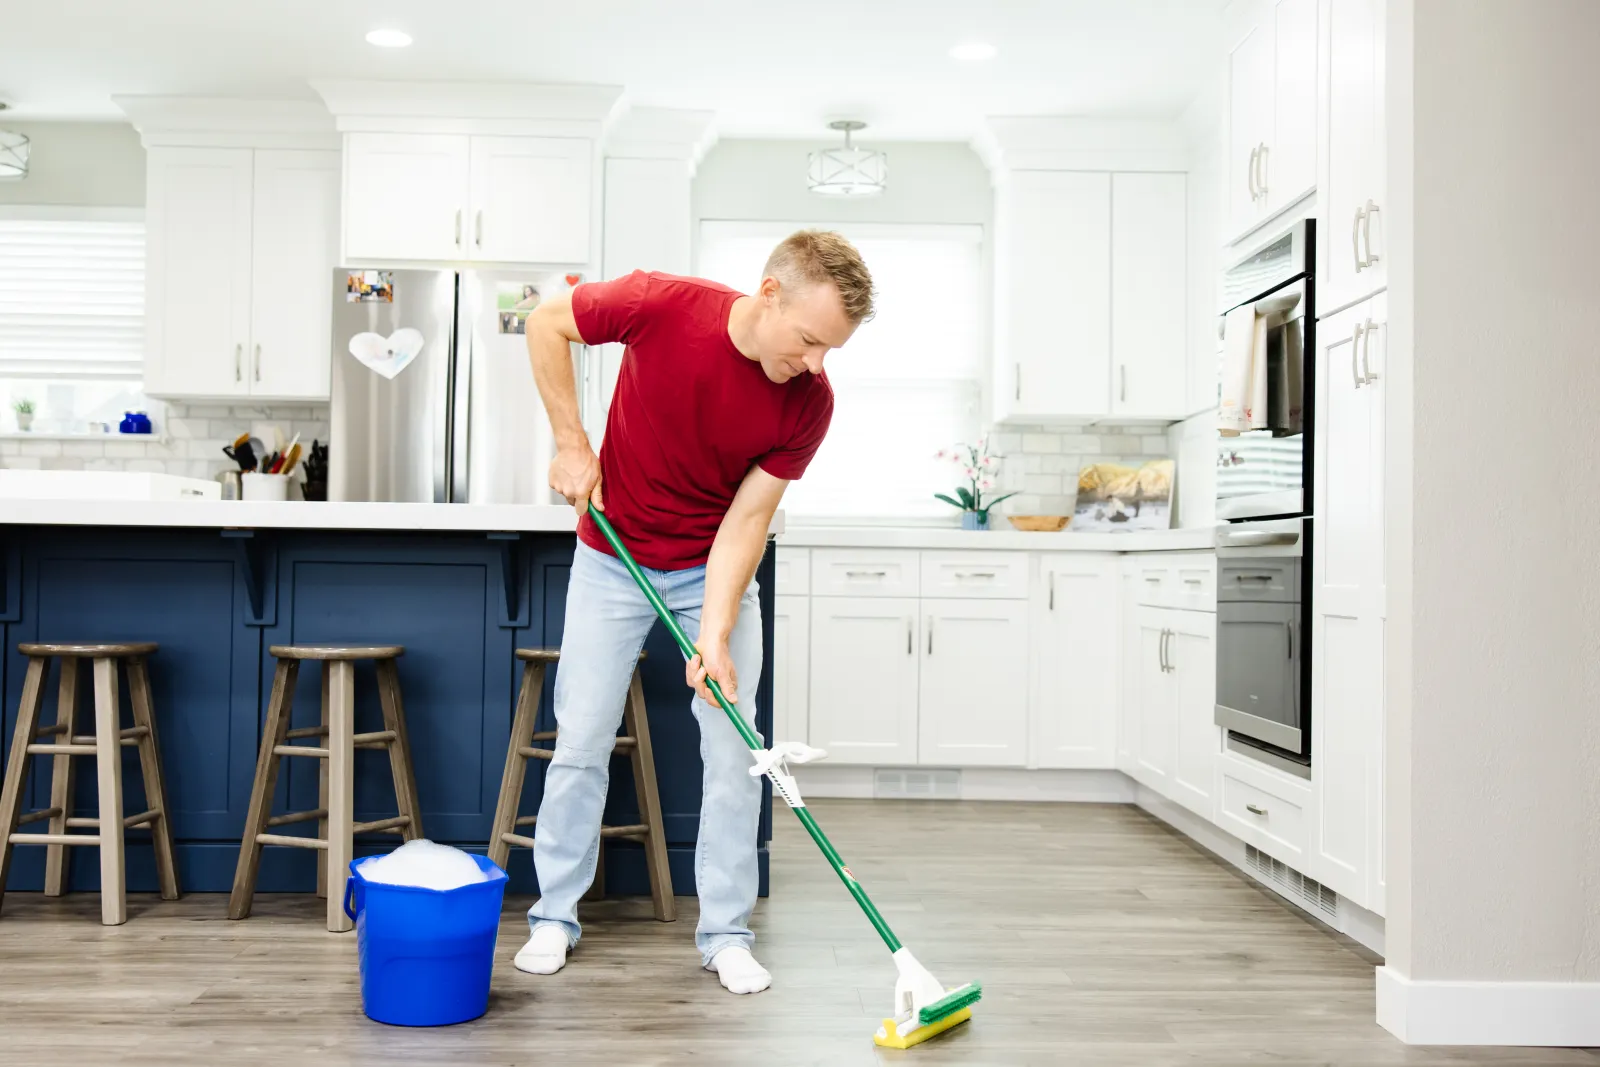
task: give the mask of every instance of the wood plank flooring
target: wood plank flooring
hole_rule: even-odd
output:
[[[898,1062],[969,1067],[1070,1064],[1080,1067],[1172,1067],[1446,1065],[1600,1066],[1600,1055],[1582,1050],[1408,1049],[1373,1023],[1373,961],[1138,810],[1123,806],[818,801],[812,809],[903,940],[946,984],[981,979],[986,991],[972,1022],[905,1053],[874,1049],[869,1038],[889,1004],[895,972],[881,944],[793,818],[780,810],[773,844],[772,897],[757,908],[758,956],[775,974],[771,991],[736,999],[700,968],[692,944],[696,902],[682,897],[676,924],[654,922],[648,897],[588,904],[585,936],[566,970],[549,978],[521,974],[509,962],[526,937],[526,898],[506,901],[489,1014],[470,1025],[424,1030],[385,1027],[360,1013],[354,934],[328,934],[316,898],[260,894],[251,919],[230,923],[223,895],[194,895],[171,904],[150,896],[130,896],[127,925],[103,929],[94,893],[50,901],[37,894],[8,893],[0,919],[0,1064],[55,1065],[465,1065],[849,1065]]]

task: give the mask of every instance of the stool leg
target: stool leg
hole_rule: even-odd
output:
[[[347,661],[326,661],[322,669],[331,673],[328,746],[329,780],[328,835],[326,839],[327,862],[330,882],[327,897],[327,929],[331,932],[346,932],[353,926],[343,910],[344,893],[343,888],[353,850],[354,665]]]
[[[411,819],[403,831],[403,841],[421,840],[423,834],[420,806],[415,781],[397,666],[393,660],[379,660],[376,665],[379,693],[386,729],[394,732],[397,738],[387,746],[396,796],[398,813]]]
[[[636,669],[630,685],[625,716],[624,732],[636,740],[631,755],[637,797],[643,821],[651,829],[644,842],[655,917],[662,922],[676,921],[676,909],[653,757],[653,751],[640,676]]]
[[[277,662],[243,835],[238,863],[229,901],[229,919],[240,920],[250,915],[259,868],[262,846],[257,838],[266,830],[275,788],[280,759],[274,752],[275,747],[285,743],[300,661],[284,659]]]
[[[43,698],[43,692],[48,659],[40,657],[30,657],[24,681],[12,746],[9,753],[3,784],[0,788],[0,903],[3,899],[14,847],[10,839],[17,829],[29,763],[26,747],[33,742]]]
[[[323,813],[317,823],[317,835],[320,840],[328,841],[329,769],[329,761],[317,759],[318,787],[318,808]],[[319,708],[319,724],[323,731],[322,737],[325,744],[328,736],[331,672],[325,669],[320,672],[321,694]],[[316,852],[316,895],[320,898],[327,898],[328,866],[328,854],[326,849],[318,848]]]
[[[57,755],[52,759],[50,807],[59,808],[59,814],[49,820],[48,832],[53,835],[66,834],[74,793],[73,756]],[[60,675],[57,701],[56,724],[66,727],[59,741],[69,744],[76,729],[77,687],[80,672],[78,659],[64,656],[60,661]],[[46,847],[44,894],[49,897],[60,897],[64,887],[68,845],[53,844]]]
[[[133,657],[128,662],[127,669],[134,724],[147,730],[137,746],[141,767],[141,772],[148,806],[159,811],[160,815],[150,826],[161,898],[174,901],[180,897],[169,808],[166,795],[160,760],[159,740],[150,686],[147,662],[144,657]]]
[[[515,832],[515,823],[525,781],[527,759],[520,754],[520,749],[531,745],[537,717],[545,671],[545,664],[529,661],[524,663],[523,675],[508,743],[506,760],[487,850],[488,858],[504,869],[509,859],[510,845],[503,839],[503,835]]]
[[[101,908],[103,925],[120,925],[126,921],[124,839],[120,731],[117,660],[97,657],[93,662],[95,697],[95,736],[98,789],[98,816],[101,881]]]

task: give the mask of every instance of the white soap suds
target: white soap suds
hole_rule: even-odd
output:
[[[368,858],[357,866],[361,874],[369,882],[437,890],[448,890],[486,881],[488,877],[469,854],[461,850],[427,840],[409,841],[389,854]]]

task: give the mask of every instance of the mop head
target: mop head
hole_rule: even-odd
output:
[[[982,996],[981,984],[974,982],[946,991],[928,971],[918,963],[908,950],[903,947],[893,954],[899,973],[895,993],[896,1015],[885,1020],[874,1036],[874,1043],[879,1046],[901,1049],[909,1048],[970,1019],[973,1006]]]

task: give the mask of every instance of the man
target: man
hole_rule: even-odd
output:
[[[759,891],[756,843],[760,790],[747,748],[705,686],[710,677],[754,726],[754,696],[762,664],[761,628],[753,575],[764,552],[767,530],[789,481],[799,478],[826,434],[834,400],[822,366],[828,351],[843,346],[872,311],[871,277],[855,248],[836,234],[803,230],[774,249],[753,296],[699,279],[639,272],[609,282],[585,284],[543,303],[527,317],[526,338],[534,375],[557,442],[549,482],[580,514],[555,694],[558,738],[538,816],[533,855],[542,896],[529,911],[530,939],[514,958],[517,968],[540,975],[559,971],[580,935],[575,906],[594,878],[610,756],[637,654],[657,617],[587,514],[589,501],[604,512],[700,652],[686,666],[704,765],[702,809],[695,857],[700,916],[695,940],[704,966],[732,993],[755,993],[770,985],[770,974],[752,957],[748,922]],[[572,343],[627,345],[598,459],[581,427],[568,345]]]

